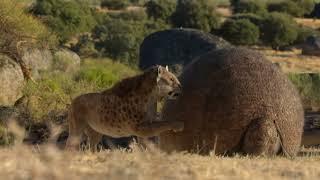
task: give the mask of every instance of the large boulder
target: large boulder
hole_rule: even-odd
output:
[[[161,65],[169,65],[173,71],[178,71],[182,69],[184,65],[188,64],[190,62],[196,57],[214,49],[218,49],[228,47],[231,45],[221,38],[215,36],[198,30],[192,29],[171,29],[154,33],[145,38],[143,42],[140,47],[140,58],[139,67],[143,70],[156,64]]]
[[[294,156],[299,151],[304,122],[303,109],[298,92],[293,85],[283,73],[260,53],[250,50],[239,48],[232,48],[209,52],[187,66],[180,77],[183,89],[181,95],[175,100],[167,101],[163,109],[163,119],[170,121],[176,120],[185,122],[185,129],[181,132],[176,133],[172,132],[165,132],[160,135],[160,148],[168,152],[175,151],[182,151],[197,152],[203,154],[207,154],[212,151],[218,154],[226,154],[241,153],[257,155],[274,155],[282,152],[289,156]]]
[[[312,36],[311,36],[307,38],[305,43],[302,46],[302,54],[305,55],[320,56],[320,37]]]
[[[22,89],[24,84],[24,77],[21,69],[19,65],[13,60],[8,57],[8,56],[0,54],[0,93],[0,106],[6,106],[13,105],[17,99],[21,97],[22,93]]]
[[[53,59],[52,52],[46,49],[42,49],[28,48],[23,51],[22,59],[27,66],[27,67],[31,69],[32,75],[32,77],[36,78],[39,77],[39,73],[41,73],[41,71],[50,70],[50,68],[52,67]]]
[[[69,50],[65,49],[59,49],[53,53],[53,69],[65,72],[72,72],[76,71],[80,69],[80,63],[81,59],[80,59],[79,55]]]

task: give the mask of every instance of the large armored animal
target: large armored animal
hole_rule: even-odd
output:
[[[187,66],[185,70],[179,78],[183,87],[181,95],[174,101],[168,100],[163,109],[163,118],[168,121],[183,121],[185,126],[183,131],[178,133],[164,132],[160,134],[160,148],[168,152],[175,151],[187,151],[205,154],[212,152],[219,154],[227,154],[240,153],[256,155],[274,155],[282,153],[291,156],[296,155],[300,146],[304,123],[303,108],[298,93],[293,85],[279,68],[274,65],[258,52],[241,48],[232,48],[230,49],[218,50],[210,52],[200,57]]]

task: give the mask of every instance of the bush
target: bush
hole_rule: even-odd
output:
[[[311,36],[319,36],[320,34],[319,32],[309,27],[305,26],[300,26],[298,29],[298,33],[297,38],[294,43],[296,44],[305,43],[306,39]]]
[[[285,14],[274,12],[275,13],[271,13],[266,17],[262,27],[260,31],[261,31],[262,35],[262,39],[264,43],[271,46],[272,48],[277,49],[281,46],[284,46],[292,44],[297,38],[298,33],[297,32],[297,25],[295,21],[289,16]]]
[[[56,37],[39,21],[30,15],[26,13],[22,7],[17,7],[17,1],[13,0],[1,0],[0,3],[0,53],[4,53],[11,57],[14,57],[17,61],[16,57],[19,56],[19,52],[20,48],[25,47],[35,46],[48,47],[54,47],[56,44]]]
[[[164,21],[169,22],[171,16],[175,10],[176,6],[176,1],[170,0],[150,0],[145,4],[147,15],[148,13],[149,18],[152,18],[156,20],[160,19]]]
[[[259,39],[259,28],[248,20],[246,19],[240,19],[238,20],[227,20],[222,26],[220,30],[223,38],[232,43],[238,45],[251,45],[257,43]]]
[[[251,0],[247,0],[245,1],[241,1],[234,3],[234,12],[237,13],[248,13],[259,14],[263,14],[267,12],[266,7],[266,6],[265,2],[258,0],[259,1]]]
[[[236,20],[245,19],[249,20],[249,21],[259,27],[261,27],[264,21],[264,17],[261,16],[256,14],[250,13],[239,13],[241,14],[236,14],[231,17],[232,20]]]
[[[285,1],[270,3],[268,6],[268,10],[271,12],[280,12],[289,14],[296,17],[301,17],[307,14],[310,14],[313,9],[314,5],[314,2],[311,0],[285,0]]]
[[[143,39],[143,24],[139,22],[133,21],[126,21],[121,19],[117,19],[107,18],[103,24],[96,27],[93,34],[97,39],[96,47],[103,55],[122,62],[127,64],[134,65],[137,63],[139,46]]]
[[[96,27],[93,32],[93,37],[96,43],[95,42],[96,49],[100,51],[103,56],[110,57],[115,60],[134,66],[137,66],[138,59],[139,47],[145,37],[149,34],[155,31],[162,30],[168,27],[162,21],[156,22],[144,20],[138,20],[126,19],[110,17],[105,17],[104,22],[97,26]]]
[[[284,1],[275,3],[270,3],[268,6],[268,11],[271,12],[280,12],[289,14],[296,17],[300,17],[304,15],[304,13],[301,7],[296,3],[290,0],[288,0]]]
[[[128,0],[102,0],[101,3],[101,7],[106,7],[113,10],[119,10],[127,8],[129,5],[130,4]]]
[[[215,8],[212,3],[211,1],[203,0],[178,0],[177,6],[175,11],[172,16],[172,22],[175,27],[192,28],[198,29],[202,30],[206,32],[209,32],[217,28],[218,28],[219,24],[220,24],[220,20],[219,16],[215,13]]]
[[[37,81],[37,85],[31,82],[27,83],[22,93],[27,97],[30,97],[27,106],[29,112],[31,112],[31,117],[35,122],[43,121],[46,116],[51,112],[56,111],[60,111],[64,112],[73,98],[84,93],[101,91],[110,87],[123,78],[134,75],[138,72],[120,63],[114,63],[108,59],[97,59],[99,60],[85,59],[81,65],[80,71],[75,74],[70,74],[59,72],[60,73],[50,72],[44,73],[42,78]]]
[[[304,104],[305,108],[310,107],[308,108],[315,106],[320,107],[320,74],[289,74],[288,76],[289,78],[296,87],[298,90]]]
[[[303,13],[303,15],[309,15],[313,10],[315,6],[315,1],[313,0],[291,0],[297,3],[300,8],[301,6]]]
[[[95,26],[96,22],[92,12],[88,5],[81,3],[76,0],[64,1],[66,0],[37,0],[33,8],[32,7],[32,12],[37,15],[41,16],[44,21],[53,31],[59,35],[59,39],[61,43],[65,42],[75,35],[79,33],[91,31],[91,29]]]
[[[93,57],[97,57],[99,54],[99,52],[95,49],[95,45],[93,40],[89,34],[84,34],[79,37],[79,41],[74,45],[71,47],[72,51],[76,52],[81,58]]]

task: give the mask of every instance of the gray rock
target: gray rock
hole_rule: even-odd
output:
[[[24,77],[21,69],[19,65],[13,60],[8,57],[8,56],[0,54],[0,101],[0,105],[5,106],[9,106],[14,104],[16,100],[22,96],[22,92],[21,92],[24,85]]]
[[[302,46],[302,54],[305,55],[320,56],[320,37],[312,36],[311,36],[307,38],[305,43]]]
[[[53,69],[65,72],[73,72],[79,70],[80,66],[81,59],[80,58],[77,54],[69,50],[65,49],[58,49],[60,50],[55,51],[53,55]]]
[[[53,58],[52,54],[49,50],[45,49],[35,49],[29,48],[31,49],[25,49],[23,54],[22,56],[22,60],[24,61],[28,68],[31,68],[32,76],[34,78],[38,78],[41,71],[50,70],[51,66],[52,68]]]
[[[215,36],[198,30],[192,29],[171,29],[154,33],[145,38],[143,42],[140,47],[140,58],[139,67],[143,70],[156,64],[166,66],[164,65],[168,65],[173,71],[175,69],[171,66],[179,66],[183,67],[190,62],[195,58],[211,50],[216,49],[226,48],[231,46],[229,43],[221,38]]]

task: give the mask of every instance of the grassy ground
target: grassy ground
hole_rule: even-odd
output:
[[[288,159],[281,157],[238,157],[201,156],[193,154],[179,153],[169,155],[154,149],[147,152],[136,150],[129,152],[119,150],[102,152],[93,154],[88,152],[76,153],[68,153],[49,148],[34,148],[17,146],[12,149],[4,149],[0,151],[0,159],[2,163],[0,166],[0,177],[8,179],[42,179],[45,177],[48,179],[101,179],[116,180],[127,179],[134,180],[155,179],[186,180],[190,179],[194,180],[225,179],[320,179],[320,156],[310,154],[292,159]]]
[[[269,48],[264,48],[258,47],[260,48],[252,48],[256,50],[257,50],[267,56],[268,59],[275,63],[278,63],[281,67],[282,70],[287,73],[319,73],[320,71],[320,58],[315,56],[307,56],[301,55],[301,49],[296,49],[293,51],[278,51],[272,50]]]

